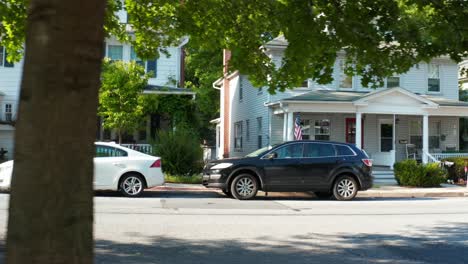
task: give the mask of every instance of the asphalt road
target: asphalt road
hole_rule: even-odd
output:
[[[96,263],[166,263],[170,264],[189,263],[285,263],[461,263],[468,264],[468,198],[374,199],[362,198],[349,202],[330,201],[301,196],[284,197],[275,195],[250,201],[239,201],[227,198],[217,192],[152,192],[141,198],[133,199],[120,197],[115,194],[98,194],[95,199],[95,216]],[[0,238],[5,236],[8,195],[0,193]]]

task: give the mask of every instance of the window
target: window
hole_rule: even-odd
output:
[[[388,152],[392,150],[393,148],[393,124],[385,123],[381,123],[380,126],[380,151],[383,152]]]
[[[241,150],[242,148],[242,135],[243,131],[242,130],[242,121],[235,123],[234,140],[234,146],[236,150]]]
[[[335,147],[337,151],[337,155],[340,156],[355,156],[356,154],[349,146],[341,145],[335,145]]]
[[[148,60],[146,63],[146,72],[148,73],[152,73],[151,77],[154,78],[156,78],[157,74],[157,60],[155,59],[151,60]]]
[[[411,121],[410,122],[410,143],[415,145],[416,148],[421,149],[422,149],[422,122],[418,120],[413,120]]]
[[[336,156],[335,150],[331,144],[310,143],[306,143],[305,146],[304,153],[304,157],[309,158],[329,157],[333,157]]]
[[[12,105],[10,104],[6,104],[5,107],[5,121],[10,122],[12,121]]]
[[[242,101],[243,99],[243,87],[242,80],[239,86],[239,101]]]
[[[259,149],[263,147],[262,136],[262,130],[263,132],[262,123],[262,117],[257,117],[257,148]]]
[[[398,76],[391,76],[393,77],[388,77],[387,80],[387,88],[400,87],[400,77]]]
[[[259,87],[261,88],[258,88],[257,94],[259,95],[263,94],[263,87]]]
[[[108,45],[108,53],[107,57],[111,59],[112,60],[122,60],[123,58],[123,46],[121,45]]]
[[[431,92],[440,92],[440,82],[439,69],[439,65],[435,64],[428,64],[428,91]]]
[[[97,145],[95,147],[96,152],[95,154],[96,156],[94,157],[123,157],[128,156],[127,152],[124,151],[119,149],[107,146]]]
[[[250,120],[246,120],[246,141],[249,142],[250,140]]]
[[[131,50],[130,59],[131,61],[135,61],[136,63],[144,68],[145,68],[145,64],[143,60],[138,57],[136,53],[135,49],[132,45]]]
[[[339,88],[347,89],[351,89],[352,87],[352,76],[348,76],[345,72],[345,62],[344,60],[340,60],[340,79]]]
[[[303,154],[303,145],[305,145],[301,143],[298,143],[294,144],[290,144],[282,147],[274,151],[277,153],[277,158],[283,159],[290,158],[302,158]]]
[[[2,46],[0,46],[0,66],[8,67],[12,67],[15,65],[7,60],[7,49]]]
[[[302,138],[303,140],[307,140],[311,138],[311,120],[303,119],[301,121],[302,134]]]
[[[429,125],[429,148],[432,149],[440,149],[440,145],[441,129],[441,122],[439,121],[435,122],[430,122]]]
[[[315,120],[314,128],[315,136],[315,140],[330,140],[330,120],[328,119],[323,119],[319,120]]]
[[[301,87],[309,88],[308,87],[308,81],[306,78],[306,80],[302,82]]]

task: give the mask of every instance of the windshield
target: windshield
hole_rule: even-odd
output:
[[[272,148],[271,146],[266,146],[268,147],[264,147],[253,152],[245,156],[248,157],[256,157],[263,153],[264,152]]]

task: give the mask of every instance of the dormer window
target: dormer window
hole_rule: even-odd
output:
[[[387,88],[401,87],[400,86],[400,77],[398,76],[392,76],[387,78]]]
[[[428,64],[428,91],[431,92],[440,92],[440,77],[439,72],[440,74],[440,68],[438,64]]]
[[[353,86],[352,81],[352,76],[348,76],[345,72],[345,62],[344,60],[340,60],[340,65],[339,63],[340,69],[340,79],[339,88],[342,89],[352,89]]]

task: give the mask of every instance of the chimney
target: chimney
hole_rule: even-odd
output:
[[[224,96],[223,100],[224,102],[224,112],[223,117],[224,125],[223,130],[224,138],[223,147],[224,145],[223,152],[223,157],[225,158],[229,157],[230,139],[230,135],[229,126],[231,121],[230,118],[231,115],[230,110],[230,94],[229,79],[227,78],[229,70],[229,62],[231,58],[231,51],[224,48],[223,53],[223,74],[224,78],[223,82]]]

